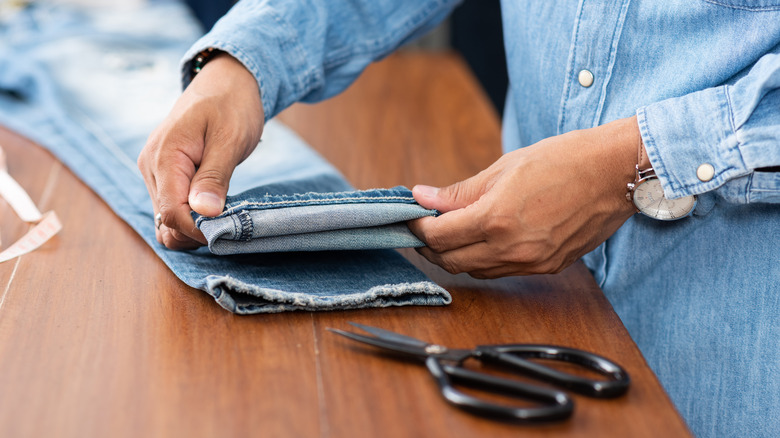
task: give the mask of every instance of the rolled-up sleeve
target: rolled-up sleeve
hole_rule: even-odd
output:
[[[780,48],[775,52],[764,55],[737,79],[728,84],[657,102],[638,109],[638,123],[648,155],[668,197],[672,198],[714,191],[728,202],[739,203],[767,202],[780,204],[780,172],[775,171],[780,164]]]
[[[278,0],[243,0],[238,3],[205,35],[193,45],[183,57],[182,70],[188,71],[195,56],[209,47],[229,53],[243,64],[258,80],[266,119],[270,118],[296,101],[314,102],[335,95],[352,83],[368,64],[387,55],[404,43],[428,31],[446,17],[459,0],[318,0],[300,1]]]

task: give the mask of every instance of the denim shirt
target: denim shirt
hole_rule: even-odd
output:
[[[503,25],[510,82],[503,124],[504,151],[533,144],[544,138],[636,115],[644,145],[668,198],[697,194],[700,200],[692,217],[669,224],[636,215],[584,260],[695,434],[705,436],[774,436],[780,428],[780,348],[780,173],[768,171],[780,164],[780,0],[604,0],[522,1],[502,0]],[[382,0],[330,1],[242,0],[184,55],[182,67],[186,73],[195,54],[208,47],[222,49],[241,61],[257,78],[266,115],[269,119],[295,101],[319,101],[345,89],[367,65],[436,25],[458,4],[456,0]],[[703,165],[713,166],[714,176],[699,178],[696,171]]]
[[[510,85],[503,128],[505,150],[526,146],[553,135],[599,125],[636,114],[647,152],[669,198],[715,191],[730,203],[780,202],[780,177],[754,170],[780,165],[778,138],[780,87],[780,0],[734,0],[725,1],[683,0],[649,2],[611,1],[502,1]],[[295,101],[313,102],[329,97],[345,89],[370,62],[380,59],[405,42],[431,29],[459,2],[450,0],[405,1],[311,2],[245,0],[239,3],[185,54],[185,62],[207,46],[225,50],[243,62],[256,77],[261,90],[265,115],[269,119]],[[699,180],[695,171],[704,163],[714,166],[715,176],[707,182]],[[587,88],[577,82],[581,70],[590,70],[595,80]]]

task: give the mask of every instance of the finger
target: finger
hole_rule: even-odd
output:
[[[560,272],[569,265],[565,265],[557,264],[553,261],[546,261],[538,263],[514,263],[483,269],[476,269],[468,272],[472,277],[480,279],[492,279],[510,276],[518,276],[548,274],[555,274]]]
[[[156,178],[157,186],[156,193],[158,194],[157,199],[158,211],[161,216],[162,224],[169,228],[177,230],[193,240],[199,242],[203,245],[207,243],[205,238],[197,227],[190,213],[191,209],[188,203],[188,196],[191,177],[195,172],[193,163],[183,155],[173,155],[169,161],[170,165],[159,169]]]
[[[492,186],[492,177],[496,170],[491,167],[470,178],[442,188],[438,188],[424,185],[415,185],[412,190],[415,200],[422,206],[429,209],[433,209],[443,212],[447,212],[463,208],[474,203],[482,197]]]
[[[462,208],[478,200],[482,193],[479,187],[475,184],[470,183],[466,180],[443,188],[439,188],[423,185],[418,185],[414,186],[412,191],[416,201],[422,206],[429,209],[434,209],[443,212],[447,212]]]
[[[159,211],[157,200],[156,180],[149,164],[147,148],[151,148],[147,143],[147,145],[138,157],[137,164],[141,173],[152,203],[152,211],[155,217],[154,219],[155,231],[155,237],[158,242],[162,244],[163,243],[160,228],[161,224],[158,226],[156,215]]]
[[[215,136],[206,139],[207,145],[198,169],[193,178],[189,189],[188,198],[189,204],[192,210],[204,216],[213,217],[221,213],[224,207],[230,179],[235,168],[240,161],[241,157],[235,156],[235,151],[246,149],[233,147],[223,146],[224,143],[217,143]]]
[[[195,249],[204,245],[175,230],[162,225],[161,225],[157,232],[160,236],[159,241],[168,248],[174,250],[184,250]]]
[[[579,259],[579,257],[573,257],[563,258],[556,254],[552,257],[536,257],[531,254],[539,254],[532,250],[518,251],[508,254],[497,251],[488,242],[485,248],[481,248],[479,252],[466,253],[461,251],[472,247],[465,248],[433,256],[440,263],[447,264],[461,270],[478,279],[491,279],[509,276],[551,274],[556,274],[562,271]],[[473,261],[480,258],[485,258],[480,261]],[[475,249],[479,248],[474,244]]]
[[[496,261],[491,249],[486,242],[479,242],[453,250],[441,253],[432,250],[426,247],[418,248],[417,251],[427,259],[433,263],[441,267],[451,274],[459,274],[459,273],[493,269],[500,267],[500,264]]]
[[[191,167],[194,174],[194,166],[191,159],[184,153],[172,146],[175,142],[162,142],[166,138],[170,138],[171,129],[158,128],[150,136],[138,159],[138,165],[149,193],[153,208],[156,240],[163,245],[167,241],[174,242],[181,239],[172,239],[166,236],[163,231],[178,223],[184,223],[190,230],[194,229],[194,222],[189,215],[189,210],[178,212],[173,208],[177,203],[175,194],[166,193],[165,188],[172,185],[171,181],[177,181],[176,172],[184,169],[185,175]],[[199,232],[189,231],[197,238]],[[182,220],[176,218],[183,215],[187,216]],[[177,247],[182,247],[180,243],[173,243]],[[186,187],[183,192],[186,197]],[[201,239],[203,245],[206,239]],[[170,146],[163,147],[164,143]],[[156,219],[159,214],[160,220]]]
[[[484,269],[478,269],[468,272],[469,275],[477,279],[493,279],[513,276],[532,275],[537,273],[523,265],[504,265],[506,266],[495,267]]]
[[[441,253],[437,253],[426,247],[417,248],[418,252],[431,262],[441,267],[452,274],[467,273],[476,279],[491,279],[509,276],[544,274],[558,273],[568,265],[558,263],[554,260],[524,262],[517,260],[510,260],[497,256],[496,250],[487,242],[480,242],[454,250]]]
[[[478,202],[465,208],[448,212],[437,217],[426,217],[406,223],[410,230],[433,251],[440,253],[453,250],[487,240],[487,235],[483,226],[485,217]]]

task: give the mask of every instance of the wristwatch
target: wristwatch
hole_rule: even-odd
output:
[[[637,164],[635,168],[635,179],[633,183],[628,183],[626,196],[629,201],[633,202],[639,212],[654,219],[668,221],[680,219],[689,216],[693,211],[697,202],[695,194],[675,199],[666,199],[661,184],[652,167],[641,170],[643,146],[640,140]]]

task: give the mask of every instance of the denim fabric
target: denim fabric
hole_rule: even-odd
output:
[[[197,225],[207,239],[210,252],[222,255],[245,253],[373,249],[423,246],[422,242],[411,233],[405,221],[436,215],[436,211],[424,209],[415,202],[410,190],[401,186],[390,189],[376,189],[360,191],[336,191],[345,187],[343,179],[326,176],[257,187],[227,199],[224,212],[213,219],[194,214]]]
[[[508,151],[558,134],[636,115],[648,155],[669,198],[698,193],[700,201],[692,218],[668,224],[635,216],[604,244],[584,259],[689,425],[698,436],[778,436],[780,424],[780,262],[780,173],[759,170],[780,165],[780,0],[670,0],[664,1],[502,0],[502,15],[510,83],[503,123],[503,147]],[[296,2],[284,0],[242,0],[184,55],[183,69],[197,52],[209,46],[225,50],[244,63],[257,77],[267,118],[296,101],[315,101],[337,93],[353,81],[364,66],[438,22],[457,2],[444,0],[368,0],[345,2]],[[699,181],[695,170],[705,162],[716,169],[710,181]],[[591,87],[580,86],[577,75],[585,68],[595,76]]]
[[[109,204],[154,250],[179,278],[189,285],[207,291],[224,308],[240,314],[294,310],[324,310],[409,305],[441,305],[451,302],[450,294],[430,281],[394,250],[312,252],[257,255],[215,256],[205,248],[188,252],[167,250],[155,240],[152,206],[135,160],[149,133],[163,119],[177,97],[179,78],[175,62],[201,32],[185,7],[168,0],[117,10],[110,6],[99,8],[67,6],[61,2],[38,2],[0,21],[0,123],[47,147]],[[269,122],[257,151],[238,167],[231,182],[231,195],[266,184],[284,185],[286,181],[316,181],[326,176],[344,190],[349,187],[337,171],[280,123]],[[89,212],[84,212],[84,222],[89,220]]]

